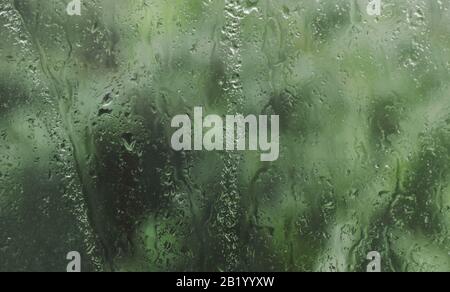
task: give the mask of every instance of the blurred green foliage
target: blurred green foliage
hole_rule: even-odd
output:
[[[0,271],[64,271],[67,265],[66,254],[74,249],[82,253],[83,270],[122,271],[365,271],[369,251],[381,252],[384,271],[450,271],[450,86],[450,3],[443,1],[407,0],[384,0],[381,17],[366,15],[367,0],[318,1],[314,0],[137,0],[133,1],[103,0],[82,1],[82,16],[67,16],[65,0],[0,0]],[[281,158],[275,163],[260,163],[259,153],[175,152],[170,148],[171,118],[177,114],[191,113],[194,106],[203,106],[207,114],[280,114],[281,123]]]

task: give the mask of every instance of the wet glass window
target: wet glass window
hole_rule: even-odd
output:
[[[0,271],[255,271],[450,271],[450,1],[414,0],[189,0],[44,0],[0,0]]]

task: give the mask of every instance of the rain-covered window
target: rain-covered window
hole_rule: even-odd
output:
[[[429,0],[109,0],[0,0],[0,271],[300,271],[450,271],[450,1]]]

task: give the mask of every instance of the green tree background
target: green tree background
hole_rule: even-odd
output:
[[[384,271],[450,271],[450,97],[450,4],[445,1],[384,0],[381,17],[366,15],[367,0],[318,1],[314,0],[137,0],[133,1],[103,0],[82,1],[82,16],[67,16],[67,0],[0,0],[0,271],[58,271],[66,269],[65,255],[74,249],[82,253],[82,269],[90,271],[365,271],[369,251],[381,252]],[[171,118],[177,114],[192,113],[194,106],[204,106],[206,114],[279,114],[281,119],[281,158],[273,163],[260,163],[259,153],[175,152],[170,149]]]

